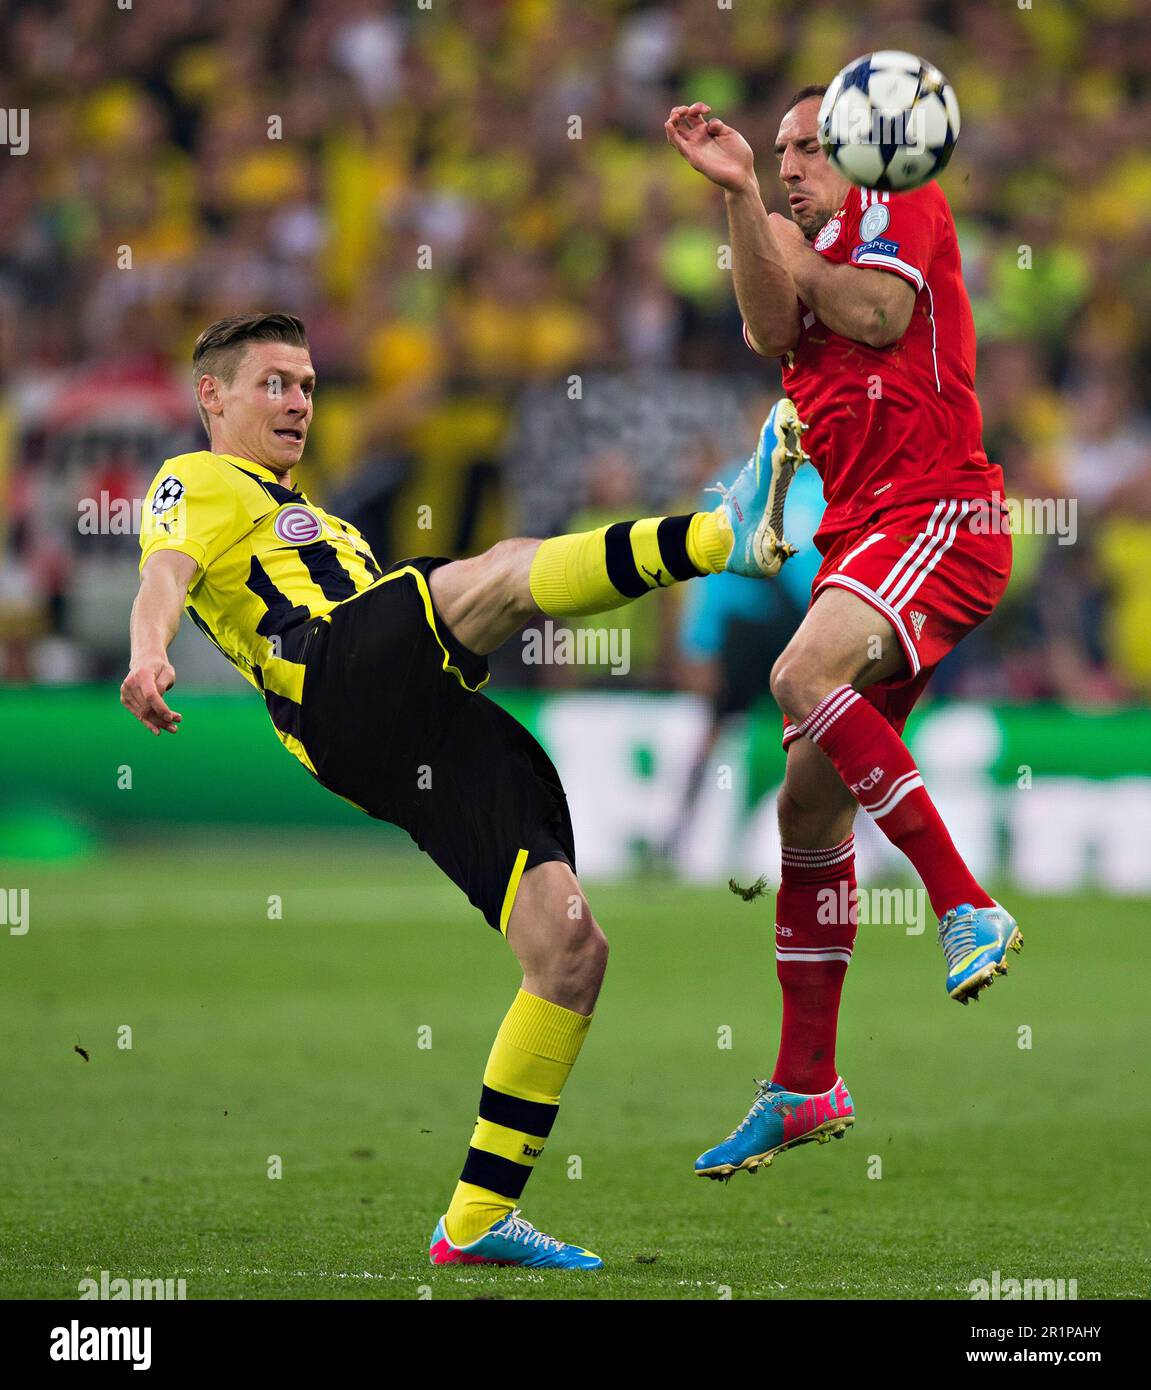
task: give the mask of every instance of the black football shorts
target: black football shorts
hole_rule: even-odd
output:
[[[523,725],[477,690],[488,676],[487,660],[461,646],[432,604],[427,575],[447,559],[422,556],[392,565],[380,582],[316,620],[306,640],[300,737],[322,784],[372,816],[400,826],[466,894],[493,927],[505,932],[522,873],[539,863],[557,859],[575,866],[574,838],[566,797],[555,766]]]

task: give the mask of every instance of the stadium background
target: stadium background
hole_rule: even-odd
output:
[[[290,1091],[303,1067],[336,1136],[381,1102],[350,1022],[407,1029],[447,958],[462,980],[497,975],[481,928],[394,835],[323,794],[279,748],[257,699],[198,633],[183,630],[174,647],[180,737],[151,741],[118,705],[138,549],[129,513],[165,456],[202,446],[186,361],[199,328],[225,313],[283,307],[306,319],[321,387],[301,485],[367,533],[379,557],[477,551],[504,534],[541,534],[682,507],[745,455],[779,374],[747,354],[720,248],[726,237],[719,194],[663,144],[662,120],[673,101],[706,99],[753,142],[766,198],[777,193],[769,150],[785,96],[862,52],[889,45],[928,54],[956,85],[965,125],[944,185],[955,211],[978,331],[987,452],[1004,465],[1011,496],[1074,509],[1074,535],[1019,534],[1015,576],[1000,612],[947,662],[909,736],[958,840],[979,869],[1053,931],[1046,953],[1009,982],[1031,1011],[1063,1020],[1064,1053],[1046,1054],[1047,1081],[1098,1074],[1139,1035],[1128,965],[1151,894],[1151,397],[1151,15],[1134,0],[1016,3],[628,3],[614,0],[232,1],[115,7],[67,0],[10,6],[0,64],[4,107],[29,112],[27,153],[0,156],[0,888],[31,891],[32,931],[0,942],[9,956],[11,1097],[23,1121],[3,1140],[7,1173],[39,1142],[59,1167],[23,1186],[11,1220],[36,1277],[4,1268],[9,1291],[56,1287],[46,1271],[76,1219],[59,1183],[108,1181],[118,1143],[71,1072],[71,1036],[106,1030],[125,973],[169,1012],[189,1070],[169,1104],[193,1106],[197,1002],[220,985],[208,964],[227,924],[235,980],[218,995],[263,1024],[239,1035],[217,1001],[210,1059],[248,1055]],[[771,968],[761,931],[747,964],[748,912],[717,885],[776,867],[770,798],[783,769],[770,700],[708,740],[725,620],[767,649],[796,623],[810,546],[778,587],[706,612],[697,590],[635,605],[603,625],[628,632],[629,669],[532,663],[516,641],[495,661],[492,687],[550,746],[570,786],[584,871],[607,888],[603,924],[623,945],[611,996],[659,1055],[719,1084],[683,1043],[664,1051],[656,1002],[673,969],[650,945],[656,911],[668,952],[714,982],[676,1005],[685,1036],[736,1009],[759,1034]],[[459,1021],[469,1047],[432,1087],[397,1063],[394,1082],[406,1120],[431,1096],[463,1114],[506,981],[495,980]],[[857,1031],[865,1032],[868,987],[942,993],[932,947],[897,926],[857,958]],[[320,1060],[270,1046],[290,997],[324,1027],[355,1077],[330,1092]],[[265,976],[266,899],[309,903],[292,941],[300,980]],[[880,1055],[895,1065],[939,1024],[937,1001],[905,1009]],[[863,882],[908,883],[899,862],[863,827]],[[813,1281],[814,1293],[950,1289],[935,1265],[935,1283]],[[345,969],[320,1004],[304,993],[316,948]],[[367,948],[375,974],[406,981],[390,1004],[353,988]],[[1012,1139],[987,1128],[988,1160],[1030,1145],[1031,1124],[1017,1108]],[[1092,1216],[1121,1253],[1122,1153],[1110,1204]],[[734,925],[736,960],[698,943],[699,921]],[[130,1151],[170,1164],[163,1142],[130,1118]],[[137,1192],[102,1210],[109,1241],[136,1210]],[[135,1116],[140,1094],[117,1079],[97,1095]],[[88,1135],[88,1168],[53,1151],[62,1134]],[[223,1196],[201,1185],[189,1199],[189,1228]],[[403,1181],[422,1211],[429,1189],[415,1168]],[[437,1156],[440,1187],[458,1161],[450,1143]],[[215,1139],[199,1155],[207,1168],[232,1151]],[[859,1258],[884,1244],[860,1221]],[[189,995],[169,975],[173,958],[189,967]],[[341,1166],[310,1168],[319,1195]],[[701,1120],[690,1108],[675,1119],[694,1138]],[[1133,1254],[1112,1288],[1132,1292]],[[1061,1209],[1040,1181],[1034,1208]],[[71,1263],[103,1259],[94,1238]],[[1066,1191],[1068,1221],[1087,1195]],[[798,500],[801,531],[818,504]]]

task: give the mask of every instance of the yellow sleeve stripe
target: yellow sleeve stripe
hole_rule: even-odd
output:
[[[528,855],[527,848],[521,848],[517,853],[513,868],[508,883],[501,909],[499,926],[502,934],[506,936],[508,925]]]

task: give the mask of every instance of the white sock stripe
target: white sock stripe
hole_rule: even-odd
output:
[[[950,544],[947,540],[948,530],[960,506],[959,502],[953,500],[948,505],[946,512],[936,524],[933,533],[916,558],[885,596],[886,600],[894,607],[898,607],[907,599],[907,586],[912,583],[941,545]]]
[[[854,849],[850,848],[833,854],[828,854],[819,858],[801,859],[785,855],[782,856],[782,862],[785,866],[800,868],[820,868],[833,866],[846,861],[853,857]]]
[[[915,538],[911,544],[903,553],[876,589],[878,595],[886,599],[888,590],[896,581],[904,567],[912,562],[920,549],[933,534],[936,523],[946,505],[946,500],[939,500],[925,528]]]
[[[835,721],[856,703],[860,702],[860,696],[852,690],[849,697],[842,700],[832,709],[828,710],[825,714],[807,734],[812,742],[818,743]]]
[[[970,503],[965,501],[951,526],[946,539],[932,557],[930,563],[920,570],[911,586],[904,591],[898,602],[898,607],[902,608],[908,603],[944,554],[954,543],[960,524],[970,509]]]
[[[845,685],[835,689],[820,700],[798,727],[800,733],[807,734],[819,719],[835,704],[854,692],[851,686]]]
[[[821,701],[817,705],[803,722],[800,727],[803,732],[809,734],[818,726],[821,721],[842,704],[848,701],[849,697],[855,693],[851,686],[842,686],[833,691]]]
[[[853,954],[848,948],[806,951],[796,950],[785,952],[777,948],[776,959],[788,963],[804,962],[815,963],[825,963],[833,961],[841,961],[849,965]]]
[[[850,703],[847,695],[842,695],[835,703],[822,710],[818,709],[813,709],[808,718],[799,727],[799,732],[814,741],[828,719],[832,718],[837,711]]]
[[[924,787],[923,778],[916,773],[910,775],[892,788],[888,798],[874,809],[865,806],[874,819],[883,818],[896,808],[905,797],[915,790]]]
[[[786,865],[794,865],[798,867],[812,867],[812,869],[821,869],[825,865],[836,865],[843,859],[850,859],[855,852],[855,845],[848,845],[848,849],[838,849],[803,859],[784,851],[781,857]]]
[[[874,814],[874,809],[881,809],[886,801],[908,780],[919,775],[918,769],[912,768],[900,775],[892,782],[888,784],[870,804],[861,800],[861,804],[870,814]]]
[[[841,862],[851,857],[854,853],[854,836],[836,846],[823,849],[812,849],[796,850],[785,846],[781,847],[782,863],[800,867],[821,867]]]

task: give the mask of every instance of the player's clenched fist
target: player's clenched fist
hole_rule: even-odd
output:
[[[121,686],[121,702],[148,728],[158,736],[164,730],[175,733],[182,718],[180,714],[172,711],[162,697],[175,683],[175,670],[166,659],[161,658],[140,663],[131,670]]]
[[[673,107],[665,124],[665,132],[668,140],[694,168],[726,190],[739,191],[754,180],[754,156],[750,146],[738,132],[710,114],[711,108],[704,103],[698,102],[690,105]]]

